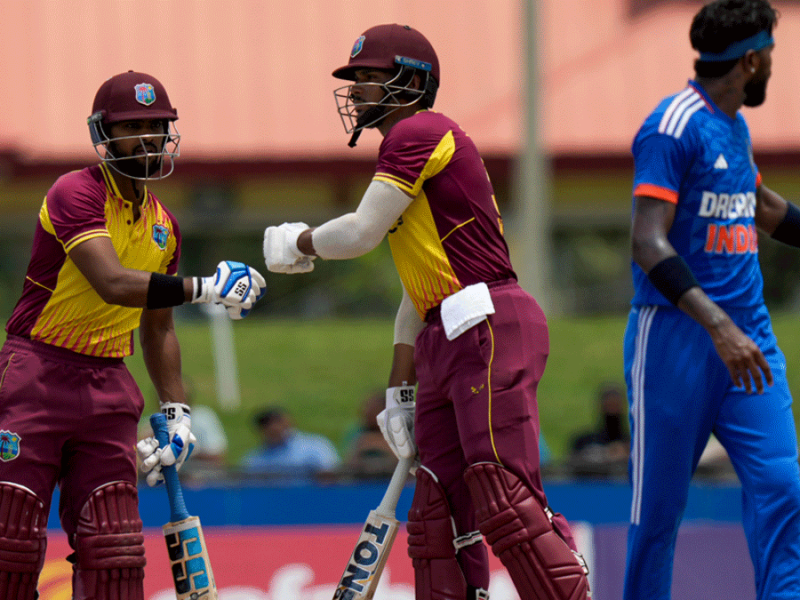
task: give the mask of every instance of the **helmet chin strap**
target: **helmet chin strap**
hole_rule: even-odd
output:
[[[348,145],[351,148],[356,146],[356,143],[365,125],[370,122],[375,121],[373,126],[377,126],[379,117],[384,113],[386,107],[383,105],[377,105],[371,107],[359,116],[356,121],[356,125]]]

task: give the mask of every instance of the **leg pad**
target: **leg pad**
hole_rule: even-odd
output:
[[[480,529],[493,551],[507,569],[521,597],[533,600],[586,600],[590,595],[586,572],[574,553],[553,528],[549,515],[523,482],[511,472],[495,463],[479,463],[469,467],[464,476],[475,505]]]
[[[39,575],[45,562],[47,517],[43,501],[27,488],[8,482],[0,482],[0,598],[11,598],[22,600],[32,600],[38,597],[36,591]]]
[[[144,538],[142,532],[142,524],[138,510],[138,494],[135,486],[127,482],[113,482],[100,487],[92,493],[81,511],[75,539],[76,563],[73,569],[74,600],[101,598],[117,598],[129,600],[144,600],[143,584],[145,560]]]
[[[449,506],[444,490],[435,475],[421,466],[416,473],[417,482],[407,524],[409,551],[415,573],[415,595],[418,600],[464,600],[467,596],[467,585],[461,568],[456,558],[455,529]]]

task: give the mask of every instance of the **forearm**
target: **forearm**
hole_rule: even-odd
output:
[[[388,229],[381,230],[381,226],[361,217],[356,213],[348,213],[332,220],[314,229],[311,235],[311,241],[315,254],[321,258],[341,260],[356,258],[373,250],[380,242]]]
[[[414,386],[417,382],[414,360],[414,346],[402,343],[394,345],[393,357],[391,369],[388,383],[388,387],[394,387],[407,385]]]
[[[193,286],[192,278],[186,278],[130,269],[123,269],[113,277],[107,277],[94,282],[93,286],[104,301],[109,304],[129,307],[146,308],[160,303],[175,306],[192,300]]]
[[[414,347],[417,334],[424,328],[424,322],[420,317],[412,300],[403,286],[403,295],[395,317],[393,342],[395,345],[402,343]]]
[[[209,277],[182,277],[127,268],[122,265],[109,238],[97,237],[78,244],[69,253],[70,258],[95,291],[107,304],[150,309],[159,309],[178,306],[186,302],[201,303],[221,303],[235,312],[230,318],[241,318],[265,290],[265,282],[258,272],[236,261],[224,261],[218,264],[215,274]]]
[[[156,391],[160,403],[172,402],[186,403],[182,380],[180,347],[171,317],[171,309],[160,309],[158,310],[147,310],[143,313],[142,324],[140,330],[140,342],[142,350],[143,360],[149,376]],[[163,315],[164,311],[169,311],[170,316]]]
[[[681,310],[700,324],[711,334],[720,327],[731,322],[730,318],[726,312],[718,305],[699,287],[695,287],[686,291],[681,297],[677,305]]]
[[[713,337],[721,327],[731,323],[730,318],[702,289],[684,260],[676,254],[672,254],[655,264],[647,274],[651,282],[667,299],[706,329]]]
[[[703,292],[700,287],[694,287],[684,293],[677,304],[680,309],[703,326],[709,335],[719,356],[727,368],[734,385],[743,387],[749,394],[754,390],[760,394],[764,392],[764,384],[773,385],[773,379],[770,367],[759,346],[739,328],[725,311]]]
[[[315,255],[325,259],[349,259],[363,255],[375,248],[411,202],[411,198],[394,186],[386,183],[373,181],[368,188],[356,211],[334,219],[310,231],[301,234],[297,243],[298,249],[305,254]]]
[[[109,238],[97,237],[78,244],[69,252],[69,257],[101,298],[108,304],[143,308],[147,307],[156,308],[167,306],[176,306],[192,299],[193,282],[191,278],[174,277],[158,273],[127,268],[122,265]],[[161,304],[153,307],[154,301]]]
[[[414,385],[416,381],[416,375],[414,365],[414,347],[416,336],[424,328],[424,323],[420,318],[407,291],[403,287],[403,296],[396,315],[394,329],[394,351],[392,368],[389,380],[389,387],[404,385]]]

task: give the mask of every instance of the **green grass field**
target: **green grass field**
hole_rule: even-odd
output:
[[[251,319],[233,323],[234,341],[238,364],[241,404],[239,410],[223,411],[216,399],[215,371],[210,326],[203,320],[178,321],[177,328],[181,344],[184,373],[195,383],[196,391],[195,402],[216,408],[225,426],[230,445],[230,462],[234,462],[257,441],[250,417],[263,405],[277,404],[289,407],[299,427],[324,434],[341,447],[346,431],[357,421],[360,402],[371,392],[385,388],[391,359],[393,326],[390,320],[285,320]],[[599,384],[606,381],[623,382],[621,354],[625,315],[607,317],[550,319],[551,355],[539,392],[541,429],[556,459],[564,455],[571,436],[577,431],[593,425],[596,420],[596,395]],[[800,320],[795,314],[777,314],[774,320],[776,334],[787,358],[790,385],[795,396],[800,394]],[[128,362],[147,399],[145,418],[158,405],[138,352]]]

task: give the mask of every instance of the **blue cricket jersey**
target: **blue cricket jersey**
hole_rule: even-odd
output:
[[[684,90],[663,100],[644,122],[632,144],[635,167],[633,195],[653,197],[676,204],[676,215],[667,237],[677,253],[685,259],[705,293],[720,306],[747,308],[763,304],[763,280],[758,260],[758,240],[755,222],[756,190],[760,183],[760,175],[754,162],[750,134],[743,116],[739,112],[733,120],[714,104],[699,84],[691,80]],[[654,286],[634,261],[632,265],[634,289],[633,305],[672,305]]]

